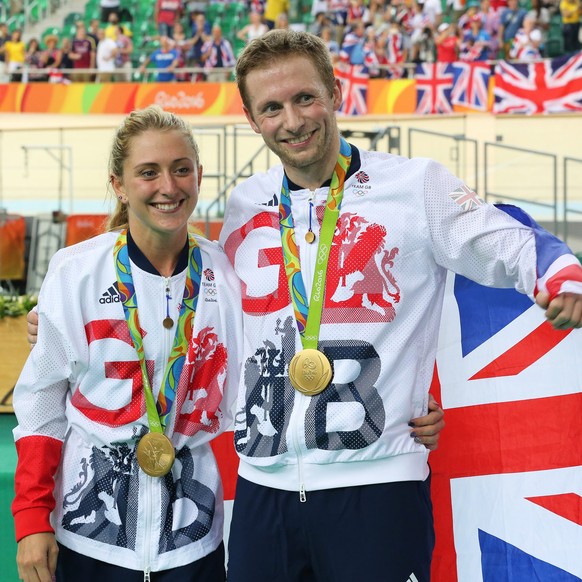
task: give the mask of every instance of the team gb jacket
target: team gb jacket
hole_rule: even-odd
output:
[[[197,237],[202,256],[202,277],[192,336],[166,432],[177,452],[172,471],[163,477],[149,477],[137,466],[135,446],[148,427],[140,367],[124,316],[114,269],[113,248],[118,233],[109,233],[59,251],[52,260],[39,297],[39,336],[15,388],[14,404],[19,423],[14,432],[19,459],[16,474],[16,496],[13,506],[17,539],[36,532],[56,530],[57,541],[78,553],[136,570],[162,570],[192,562],[216,549],[223,537],[222,489],[216,462],[208,442],[230,422],[230,403],[237,389],[241,334],[239,282],[218,244]],[[146,359],[155,398],[159,390],[176,329],[166,330],[162,324],[168,307],[176,322],[186,278],[187,246],[174,275],[167,280],[160,276],[130,239],[129,252],[136,291]],[[166,282],[169,286],[171,300],[166,300]]]
[[[293,355],[302,348],[284,270],[278,215],[283,169],[281,165],[251,178],[235,188],[229,202],[220,241],[242,282],[245,339],[242,376],[235,418],[235,446],[241,458],[239,475],[253,482],[278,489],[304,491],[385,482],[426,479],[428,472],[426,448],[410,438],[409,420],[426,413],[429,388],[433,372],[446,273],[449,269],[484,285],[514,288],[533,297],[538,290],[549,290],[552,295],[566,290],[582,292],[582,267],[565,245],[524,218],[523,223],[484,201],[440,164],[426,159],[411,159],[352,148],[352,158],[328,263],[319,347],[334,364],[333,382],[318,396],[306,396],[292,389],[287,369]],[[310,298],[320,225],[329,185],[310,191],[291,185],[291,204],[303,280]],[[304,239],[310,220],[317,239],[312,245]]]

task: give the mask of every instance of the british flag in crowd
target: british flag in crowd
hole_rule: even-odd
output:
[[[459,105],[464,107],[481,111],[487,111],[488,107],[488,92],[489,82],[491,75],[491,69],[489,65],[481,62],[457,62],[453,64],[454,78],[454,85],[451,94],[451,101],[453,105]]]
[[[343,115],[359,115],[366,114],[368,110],[367,103],[367,96],[369,77],[368,69],[363,65],[352,65],[340,62],[336,65],[335,75],[340,81],[342,89],[343,101],[338,114]]]
[[[556,331],[546,322],[543,311],[527,297],[513,290],[485,288],[451,272],[447,283],[433,393],[442,400],[447,425],[436,452],[431,454],[432,490],[437,537],[433,563],[433,581],[438,582],[580,582],[582,575],[582,452],[578,445],[582,436],[582,330]],[[537,245],[540,271],[554,273],[550,278],[555,279],[568,249],[540,232],[545,243]]]
[[[495,101],[493,108],[493,113],[522,113],[526,114],[541,113],[554,113],[574,111],[582,111],[582,52],[572,56],[564,56],[553,59],[547,59],[540,62],[525,64],[512,64],[501,60],[495,67],[495,87],[494,91]]]
[[[452,113],[451,98],[451,94],[454,78],[453,65],[444,63],[423,63],[416,66],[415,73],[417,96],[416,114]]]

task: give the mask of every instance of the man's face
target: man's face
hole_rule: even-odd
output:
[[[334,88],[333,95],[330,95],[312,61],[304,56],[293,56],[270,64],[264,68],[255,70],[247,75],[246,83],[251,109],[244,108],[248,120],[254,131],[261,134],[266,144],[281,160],[290,178],[299,184],[305,186],[304,176],[316,176],[331,165],[333,171],[339,148],[339,135],[335,115],[341,104],[341,90],[337,79]]]

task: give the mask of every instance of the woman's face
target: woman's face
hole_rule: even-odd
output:
[[[123,177],[113,177],[112,183],[115,191],[121,202],[127,205],[130,229],[135,236],[147,237],[166,238],[185,230],[189,219],[197,204],[202,173],[196,153],[184,135],[176,130],[167,131],[149,130],[131,139],[129,146],[129,154],[123,164]]]

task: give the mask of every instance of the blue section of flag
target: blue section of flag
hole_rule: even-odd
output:
[[[572,252],[566,244],[544,229],[530,216],[520,208],[514,205],[502,204],[496,204],[497,207],[511,216],[523,224],[530,227],[534,232],[536,242],[536,246],[538,277],[543,276],[554,261],[559,257]]]
[[[479,541],[480,545],[483,582],[582,582],[581,579],[553,565],[543,561],[494,536],[479,529]]]
[[[454,285],[454,292],[458,307],[461,330],[461,350],[464,357],[485,342],[528,309],[533,305],[528,296],[517,292],[513,289],[499,289],[482,286],[460,275],[456,275]],[[492,310],[487,306],[496,306]]]

